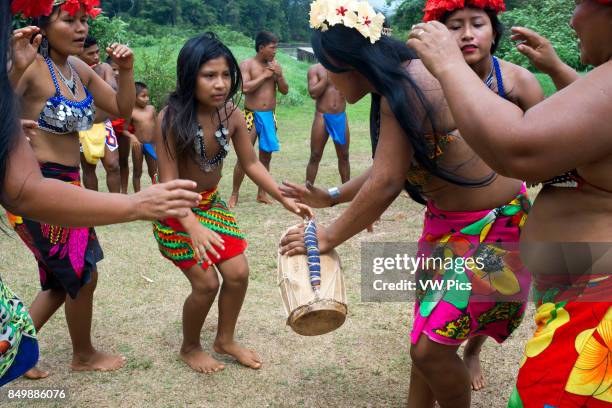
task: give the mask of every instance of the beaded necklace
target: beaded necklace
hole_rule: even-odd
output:
[[[206,154],[206,150],[204,140],[204,131],[198,122],[198,129],[194,144],[194,148],[197,155],[200,169],[207,173],[211,172],[221,164],[227,155],[230,149],[230,145],[228,140],[229,130],[223,125],[218,109],[217,113],[219,120],[219,127],[214,135],[217,142],[221,148],[218,151],[215,156],[209,159]]]
[[[70,79],[68,79],[64,76],[62,72],[52,59],[50,59],[53,65],[59,74],[61,80],[66,86],[69,90],[75,99],[78,97],[78,91],[76,78],[80,79],[78,75],[75,72],[74,68],[70,62],[67,63],[69,67],[70,73]]]

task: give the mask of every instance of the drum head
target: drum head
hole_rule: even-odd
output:
[[[347,306],[337,301],[327,299],[317,301],[307,305],[302,306],[293,311],[288,318],[287,323],[296,333],[306,336],[313,336],[325,334],[335,330],[343,324],[346,318],[347,310]]]

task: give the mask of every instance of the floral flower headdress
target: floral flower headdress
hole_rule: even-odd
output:
[[[497,13],[502,12],[506,10],[504,0],[428,0],[424,9],[425,13],[423,20],[426,22],[440,19],[445,13],[470,6],[471,6],[483,9],[489,9],[493,10]],[[603,0],[606,1],[612,1],[612,0]]]
[[[73,16],[83,7],[84,7],[86,15],[92,18],[96,18],[102,10],[96,6],[100,6],[100,0],[13,0],[11,6],[12,14],[21,14],[23,17],[30,18],[45,16],[50,16],[54,6],[61,6],[61,9]]]
[[[381,35],[389,35],[391,31],[383,26],[386,17],[381,13],[377,13],[367,1],[351,0],[316,0],[311,3],[310,14],[310,27],[314,29],[327,30],[332,26],[340,24],[350,28],[354,28],[358,31],[373,44],[381,38]]]

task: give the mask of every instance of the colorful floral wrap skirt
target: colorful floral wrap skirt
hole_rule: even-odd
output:
[[[36,343],[36,331],[33,323],[27,308],[19,298],[13,293],[9,287],[5,286],[0,276],[0,387],[8,380],[5,376],[18,356],[22,339],[29,339]],[[38,356],[32,356],[35,362]]]
[[[17,215],[6,213],[12,226],[23,241],[33,253],[38,264],[41,286],[43,290],[56,289],[63,289],[74,299],[77,295],[79,290],[90,281],[92,272],[96,270],[96,263],[103,259],[103,253],[93,228],[87,227],[65,227],[47,224],[27,219]],[[41,163],[41,171],[44,177],[56,179],[75,185],[80,186],[80,167],[72,167],[54,163]],[[45,196],[39,199],[44,200]]]
[[[537,310],[535,315],[536,331],[525,347],[516,385],[508,404],[508,408],[597,408],[612,407],[612,301],[606,301],[612,297],[612,277],[608,275],[584,275],[566,285],[556,287],[536,281],[535,288]]]
[[[438,343],[454,346],[459,345],[472,336],[487,335],[501,343],[518,327],[523,318],[531,282],[529,273],[520,261],[518,249],[519,236],[530,206],[524,185],[521,191],[509,204],[490,210],[463,212],[442,211],[429,202],[425,217],[423,234],[419,242],[419,256],[428,259],[444,259],[444,265],[421,267],[417,272],[417,301],[415,305],[411,342],[416,345],[421,334]]]

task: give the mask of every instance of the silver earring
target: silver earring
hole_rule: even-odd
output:
[[[49,54],[49,46],[47,37],[43,37],[42,41],[40,45],[39,51],[41,55],[45,58],[48,58]]]

